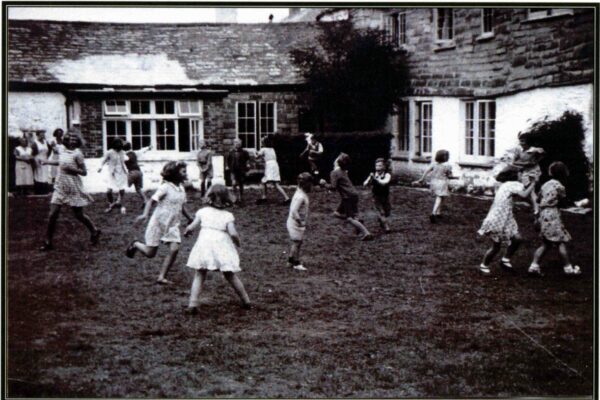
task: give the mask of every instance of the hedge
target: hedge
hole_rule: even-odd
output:
[[[386,132],[376,131],[368,132],[324,133],[316,135],[316,139],[324,146],[324,153],[319,163],[319,168],[321,176],[328,180],[329,174],[333,168],[333,163],[341,151],[348,154],[352,161],[349,171],[349,176],[354,184],[362,183],[374,168],[375,159],[382,157],[389,160],[392,135]],[[306,147],[307,143],[304,135],[273,135],[273,146],[277,154],[281,177],[283,182],[293,184],[298,174],[305,171],[309,171],[309,166],[306,157],[302,158],[298,157]]]

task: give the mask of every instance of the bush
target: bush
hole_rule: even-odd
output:
[[[327,133],[317,135],[317,139],[324,146],[324,153],[319,164],[320,175],[327,180],[330,172],[333,168],[333,163],[341,151],[350,155],[352,161],[349,171],[349,176],[354,184],[362,183],[369,173],[374,170],[374,163],[377,158],[382,157],[389,160],[392,135],[381,131],[368,132]],[[274,147],[277,153],[282,182],[294,184],[298,173],[310,170],[306,158],[300,159],[299,156],[306,147],[307,143],[303,135],[290,136],[286,135],[274,135]]]
[[[548,167],[552,162],[561,161],[566,164],[570,172],[569,180],[566,185],[567,194],[571,201],[589,197],[589,183],[590,163],[584,151],[584,142],[585,138],[582,114],[566,111],[559,119],[550,121],[545,120],[536,123],[524,133],[532,146],[540,147],[544,149],[546,153],[545,157],[541,160],[540,165],[542,171],[541,184],[551,179],[548,175]]]

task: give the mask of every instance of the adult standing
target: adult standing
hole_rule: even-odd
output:
[[[35,136],[32,142],[32,150],[35,162],[34,165],[34,172],[33,176],[34,180],[34,190],[36,194],[48,194],[49,169],[45,162],[48,161],[49,149],[49,145],[45,138],[45,129],[37,129],[35,132]]]
[[[32,150],[26,137],[22,136],[19,140],[19,145],[14,149],[15,163],[15,183],[18,194],[24,195],[28,194],[29,190],[34,183],[33,178],[33,172],[32,163],[34,162],[32,154]]]

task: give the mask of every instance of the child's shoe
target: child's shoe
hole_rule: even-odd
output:
[[[500,265],[505,271],[514,272],[514,269],[509,259],[502,258],[500,262]]]
[[[96,231],[91,235],[90,240],[92,244],[93,245],[94,245],[98,244],[101,233],[101,231],[100,229],[96,229]]]
[[[125,207],[121,207],[120,209],[120,213],[123,215],[127,214],[126,213],[126,209]]]
[[[491,273],[491,271],[489,267],[482,263],[479,267],[479,270],[482,274],[487,275]]]
[[[307,271],[307,270],[303,265],[299,264],[295,265],[293,267],[294,270],[303,271]]]
[[[366,233],[359,239],[362,241],[372,241],[374,238],[374,236],[370,233]]]
[[[539,265],[531,264],[529,268],[528,269],[528,274],[532,275],[533,276],[542,276],[542,273]]]
[[[256,204],[259,205],[263,204],[267,202],[267,199],[263,198],[260,198],[256,200]]]
[[[133,258],[137,249],[136,250],[135,244],[137,241],[135,240],[130,243],[125,252],[125,255],[129,258]]]
[[[570,275],[577,275],[581,274],[581,270],[580,270],[579,266],[574,266],[568,265],[563,268],[565,274]]]
[[[197,306],[190,306],[186,308],[184,312],[188,315],[197,315],[199,310]]]
[[[243,309],[248,310],[252,309],[252,304],[249,302],[243,302],[241,306]]]
[[[52,244],[50,242],[46,241],[40,248],[40,251],[49,251],[54,249]]]
[[[429,218],[431,223],[435,223],[436,221],[436,216],[433,214],[431,214]]]
[[[285,200],[284,200],[279,204],[283,205],[289,205],[291,203],[291,199],[289,198]]]
[[[338,212],[339,211],[334,211],[333,214],[334,217],[342,219],[346,219],[346,215]]]

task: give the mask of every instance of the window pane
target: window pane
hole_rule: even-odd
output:
[[[175,141],[175,122],[172,120],[156,120],[156,132],[157,150],[176,150]]]
[[[199,114],[200,113],[199,102],[197,101],[194,101],[190,102],[190,112],[195,114]]]
[[[150,102],[148,101],[131,101],[131,114],[150,114]]]
[[[190,112],[190,106],[189,102],[185,101],[180,101],[180,112],[183,114],[189,114]]]

